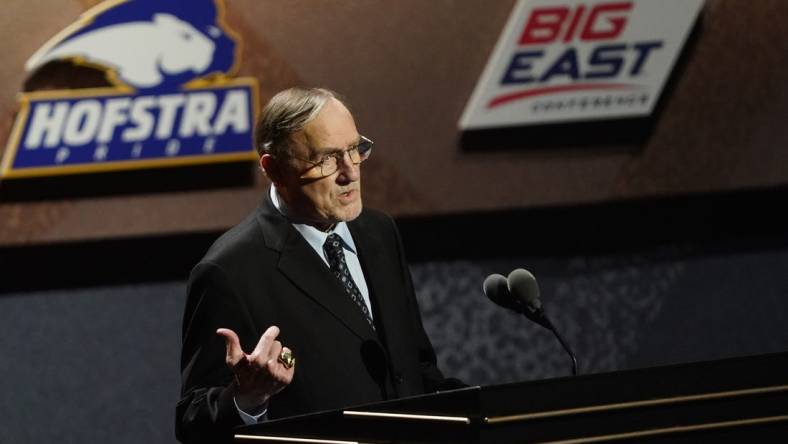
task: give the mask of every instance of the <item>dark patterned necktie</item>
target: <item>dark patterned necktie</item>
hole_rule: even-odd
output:
[[[346,263],[342,245],[343,243],[339,235],[334,233],[329,235],[323,246],[331,271],[340,282],[345,291],[347,292],[353,302],[359,307],[370,326],[375,330],[375,327],[368,308],[358,288],[353,280]]]

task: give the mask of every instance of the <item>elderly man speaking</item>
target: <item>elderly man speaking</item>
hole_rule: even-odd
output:
[[[373,142],[358,132],[351,112],[333,92],[323,89],[294,88],[277,93],[264,108],[257,126],[256,142],[262,168],[273,183],[259,207],[243,221],[220,237],[191,272],[183,324],[182,373],[182,398],[177,407],[176,432],[182,442],[218,442],[231,440],[234,426],[293,415],[409,396],[462,385],[457,380],[446,380],[438,368],[433,348],[424,330],[398,231],[390,216],[362,207],[361,165],[371,154]]]

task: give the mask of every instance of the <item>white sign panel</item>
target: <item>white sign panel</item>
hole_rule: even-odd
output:
[[[518,0],[461,118],[459,125],[462,130],[650,115],[702,5],[704,0]]]

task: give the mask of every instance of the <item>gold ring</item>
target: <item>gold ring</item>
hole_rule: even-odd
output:
[[[295,359],[290,351],[283,350],[279,355],[278,361],[282,363],[285,368],[288,369],[292,368],[295,364]]]

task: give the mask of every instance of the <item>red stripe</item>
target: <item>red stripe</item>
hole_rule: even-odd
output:
[[[487,108],[493,108],[507,103],[513,101],[535,96],[574,91],[609,89],[621,89],[638,87],[637,85],[612,83],[604,84],[596,83],[594,84],[578,84],[558,86],[554,86],[530,89],[523,91],[507,94],[495,97],[488,103]]]

